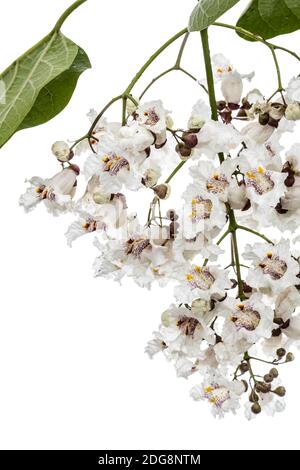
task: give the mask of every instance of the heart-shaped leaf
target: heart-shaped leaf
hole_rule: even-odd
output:
[[[238,0],[199,0],[198,4],[193,11],[191,17],[190,16],[189,29],[191,31],[201,31],[205,29],[209,26],[227,11],[240,1]]]
[[[90,67],[90,63],[86,53],[60,32],[61,27],[70,14],[87,0],[77,0],[67,9],[59,19],[53,30],[46,37],[19,58],[0,75],[0,148],[10,139],[15,132],[22,129],[35,126],[46,122],[58,114],[68,103],[74,91],[79,77],[83,71]]]
[[[238,21],[237,26],[249,31],[262,37],[265,39],[269,39],[282,34],[287,34],[300,29],[300,0],[252,0],[248,7]],[[246,35],[239,34],[244,38],[250,40]]]
[[[70,68],[61,74],[45,86],[40,92],[33,106],[19,127],[17,131],[27,128],[38,126],[50,120],[60,113],[68,104],[74,92],[78,80],[81,74],[91,66],[88,56],[83,49],[79,48],[75,59]]]

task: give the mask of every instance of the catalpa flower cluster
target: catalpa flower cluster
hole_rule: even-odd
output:
[[[127,106],[121,123],[108,121],[102,113],[90,112],[91,132],[71,145],[59,140],[51,149],[61,167],[51,178],[32,177],[27,190],[19,202],[27,212],[42,203],[53,216],[71,211],[75,219],[66,232],[67,242],[70,246],[80,237],[90,235],[99,251],[93,267],[96,276],[121,282],[124,277],[131,277],[140,287],[150,289],[154,282],[163,287],[170,283],[174,286],[174,297],[162,314],[160,325],[145,349],[150,358],[162,353],[174,366],[178,377],[196,381],[190,393],[193,399],[207,401],[215,416],[221,417],[244,406],[247,418],[251,418],[263,411],[271,415],[284,409],[285,389],[279,378],[278,366],[292,361],[294,357],[291,350],[300,344],[300,268],[294,233],[300,222],[300,143],[294,142],[292,136],[296,121],[300,119],[300,77],[292,78],[285,91],[280,89],[270,98],[251,84],[254,74],[243,75],[220,53],[212,58],[212,68],[218,101],[213,102],[210,83],[199,79],[203,96],[193,107],[188,122],[175,126],[171,113],[161,100],[148,102],[129,96],[121,97]],[[149,202],[146,212],[141,214],[129,209],[129,202],[139,201],[142,191]],[[182,195],[182,203],[175,207],[169,203],[174,193]],[[282,135],[290,133],[291,148],[282,147]],[[180,179],[180,169],[188,166],[189,176]],[[77,184],[85,178],[86,188],[78,192]],[[209,92],[210,102],[203,89]]]

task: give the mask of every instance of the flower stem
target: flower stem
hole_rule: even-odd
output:
[[[229,29],[236,30],[235,31],[244,35],[256,41],[258,41],[264,44],[270,48],[271,48],[283,51],[291,55],[300,61],[300,56],[296,53],[284,47],[276,45],[267,41],[261,37],[242,28],[232,25],[231,25],[224,23],[216,22],[212,24],[215,26]]]
[[[59,31],[66,20],[72,13],[74,11],[80,6],[88,0],[78,0],[72,4],[61,16],[58,20],[54,28],[53,27],[53,32],[57,32]]]
[[[211,110],[211,117],[213,121],[218,121],[218,112],[216,99],[214,85],[214,81],[212,67],[211,63],[209,43],[208,35],[208,31],[209,30],[205,29],[201,32],[201,36],[203,52],[205,65],[208,88],[209,98]]]
[[[185,161],[181,161],[176,167],[165,181],[165,184],[168,184],[173,178],[177,173],[184,165],[187,162]]]
[[[238,225],[237,228],[238,229],[246,231],[251,233],[263,239],[268,243],[274,245],[274,243],[268,238],[264,235],[248,227],[240,225]]]

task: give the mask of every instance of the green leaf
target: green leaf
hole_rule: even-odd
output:
[[[82,73],[92,66],[87,55],[83,49],[79,48],[78,52],[73,63],[70,68],[46,85],[40,92],[32,108],[19,127],[17,131],[24,129],[34,127],[42,124],[50,120],[60,113],[69,103],[75,90],[79,78]]]
[[[16,131],[22,128],[31,126],[31,122],[35,125],[46,121],[55,115],[55,110],[60,111],[67,104],[66,100],[67,96],[71,97],[71,82],[76,85],[74,78],[75,70],[81,68],[77,61],[80,50],[76,44],[66,37],[58,30],[53,30],[50,34],[17,60],[0,75],[0,82],[5,91],[0,102],[0,148],[4,145]],[[62,81],[67,76],[68,84],[65,98],[62,93]],[[45,106],[42,116],[37,116],[43,102]],[[52,98],[49,93],[46,100],[47,91],[48,85]],[[59,104],[63,96],[63,103]]]
[[[221,16],[239,2],[239,0],[199,0],[198,4],[193,11],[191,17],[190,16],[189,29],[191,31],[201,31],[205,29],[218,19]]]
[[[238,21],[237,26],[249,31],[262,37],[265,39],[269,39],[279,35],[290,33],[300,29],[300,4],[299,0],[252,0],[247,8]],[[240,34],[242,37],[249,40],[250,39],[241,33]]]

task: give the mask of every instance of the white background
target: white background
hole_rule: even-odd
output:
[[[134,74],[156,48],[187,24],[189,14],[195,4],[194,0],[153,0],[149,2],[138,0],[91,0],[70,17],[63,30],[87,51],[94,67],[82,77],[71,103],[61,115],[43,127],[18,133],[1,151],[0,192],[1,209],[0,382],[0,448],[5,449],[227,449],[299,449],[298,424],[300,415],[299,402],[299,363],[295,362],[282,371],[288,391],[286,412],[273,418],[261,417],[251,422],[246,421],[242,415],[219,421],[214,420],[205,404],[194,403],[189,397],[190,383],[176,378],[173,368],[162,357],[150,362],[144,352],[144,346],[159,322],[160,314],[172,301],[172,289],[145,291],[126,281],[124,288],[108,281],[93,278],[91,265],[96,254],[91,238],[79,241],[71,251],[66,245],[64,234],[70,218],[51,218],[42,207],[26,217],[18,206],[18,198],[25,188],[24,179],[33,175],[49,176],[57,171],[57,165],[50,152],[51,142],[61,139],[75,139],[87,130],[86,112],[92,107],[101,108],[111,97],[121,93]],[[61,12],[70,4],[70,0],[1,0],[0,69],[4,68],[48,32]],[[256,85],[269,95],[277,88],[274,67],[269,52],[263,46],[245,43],[232,32],[211,28],[212,53],[222,52],[229,57],[241,72],[246,73],[256,69]],[[149,98],[163,97],[167,109],[171,109],[177,126],[185,126],[191,106],[201,96],[201,89],[184,77],[175,73],[150,92]],[[199,36],[194,34],[186,51],[184,66],[199,77],[204,76]],[[172,47],[145,76],[144,83],[173,63],[176,51]],[[284,82],[299,72],[299,63],[280,53]],[[273,41],[292,48],[299,46],[299,33]],[[223,18],[233,24],[247,2],[243,0]],[[120,109],[116,105],[110,116],[118,120]],[[180,176],[173,183],[180,186]]]

